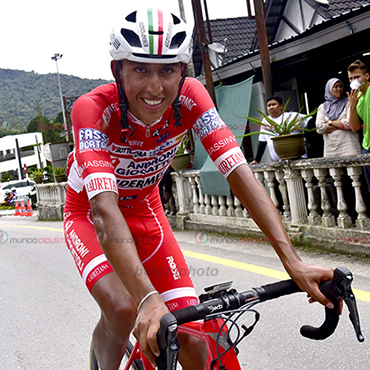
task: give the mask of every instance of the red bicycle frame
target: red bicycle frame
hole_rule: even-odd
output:
[[[217,346],[216,339],[221,327],[224,322],[222,319],[213,319],[205,322],[200,321],[183,324],[178,327],[178,332],[188,334],[204,341],[207,346],[208,355],[205,370],[218,370],[220,365],[218,359],[212,366],[212,361],[218,357],[218,354],[222,353],[230,347],[227,341],[227,327],[225,326],[220,334],[218,342],[218,353],[217,352]],[[124,369],[128,370],[132,364],[134,360],[141,359],[145,370],[155,370],[145,356],[141,352],[139,343],[136,342],[130,357]],[[235,370],[242,370],[239,363],[234,347],[221,356],[222,364],[227,368]]]

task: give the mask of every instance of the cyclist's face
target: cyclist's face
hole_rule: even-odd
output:
[[[124,60],[122,70],[122,78],[130,112],[143,122],[148,125],[161,117],[173,102],[177,96],[179,85],[181,78],[181,63],[166,64],[141,63]]]

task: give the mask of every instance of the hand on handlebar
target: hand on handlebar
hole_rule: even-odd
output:
[[[330,308],[330,309],[334,308],[334,303],[332,302],[320,291],[319,286],[323,281],[331,280],[333,278],[334,272],[332,269],[321,267],[309,265],[301,262],[299,266],[294,271],[290,273],[292,278],[297,284],[300,288],[306,292],[310,298],[309,302],[317,301],[326,307]]]
[[[169,312],[158,293],[148,298],[140,308],[135,324],[133,334],[140,343],[140,348],[143,353],[155,367],[155,356],[159,356],[160,353],[157,341],[157,333],[159,329],[161,318]]]
[[[301,334],[307,338],[319,340],[321,339],[325,339],[332,334],[335,330],[339,319],[339,315],[341,310],[340,305],[342,305],[344,300],[350,312],[350,320],[355,330],[358,341],[363,342],[364,338],[361,332],[359,318],[355,298],[351,286],[353,279],[352,273],[346,267],[340,267],[335,269],[333,279],[329,281],[325,281],[320,284],[320,291],[322,292],[334,302],[334,309],[325,308],[326,316],[324,323],[318,328],[306,325],[301,328]]]

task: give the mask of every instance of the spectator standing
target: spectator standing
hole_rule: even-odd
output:
[[[363,130],[362,153],[365,154],[370,153],[370,130],[369,116],[370,104],[369,73],[368,68],[361,60],[357,60],[348,67],[348,77],[350,82],[351,92],[347,94],[350,104],[349,124],[353,132],[357,132],[361,127],[361,120],[363,125]],[[368,188],[370,192],[370,166],[364,166],[364,172]]]
[[[352,131],[349,122],[349,117],[350,103],[347,96],[343,96],[344,88],[342,81],[337,78],[332,78],[327,81],[325,88],[325,102],[319,106],[316,121],[317,132],[323,135],[324,141],[324,157],[328,158],[332,158],[340,156],[344,156],[357,155],[361,154],[361,148],[359,134]]]
[[[272,161],[276,162],[280,160],[274,149],[273,142],[271,139],[274,135],[270,134],[272,133],[265,128],[269,126],[268,121],[264,118],[262,122],[265,125],[261,127],[261,133],[259,136],[259,140],[258,144],[257,151],[255,158],[250,164],[259,164],[264,153],[266,146],[268,147],[269,153]],[[277,96],[272,96],[266,101],[268,116],[277,123],[280,124],[285,120],[298,114],[299,113],[293,112],[283,112],[283,102],[281,97]],[[298,119],[302,117],[302,115],[298,115]],[[304,123],[306,124],[308,120]]]

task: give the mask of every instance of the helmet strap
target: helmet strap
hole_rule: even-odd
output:
[[[175,100],[172,105],[173,106],[175,123],[174,126],[180,127],[182,125],[181,122],[181,118],[182,118],[180,110],[181,108],[181,104],[179,100],[180,94],[187,75],[187,64],[184,63],[182,67],[182,76],[179,85],[178,93]]]
[[[128,113],[127,115],[128,107],[127,99],[126,97],[123,83],[120,76],[121,64],[118,60],[115,64],[115,71],[114,75],[118,91],[119,97],[119,105],[121,116],[120,120],[121,128],[121,137],[129,133],[129,128],[133,129],[128,125]]]

